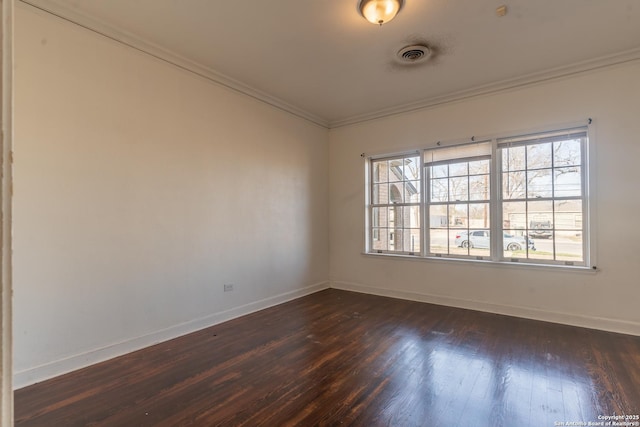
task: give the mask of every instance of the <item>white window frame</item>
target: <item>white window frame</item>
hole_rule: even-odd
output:
[[[593,224],[595,217],[595,207],[593,182],[594,172],[591,163],[594,149],[591,119],[587,122],[573,123],[565,126],[549,127],[529,132],[514,133],[479,139],[473,138],[464,142],[454,141],[444,144],[440,142],[432,146],[389,155],[363,156],[366,160],[366,175],[365,254],[407,256],[414,258],[460,261],[472,261],[495,265],[501,264],[531,266],[554,267],[596,270],[595,261],[595,232]],[[585,136],[581,143],[581,162],[580,166],[581,192],[579,197],[560,197],[553,193],[546,201],[576,200],[582,201],[582,220],[582,261],[573,261],[557,259],[554,242],[553,259],[539,259],[524,257],[511,258],[503,251],[503,199],[502,178],[503,174],[501,158],[505,141],[517,140],[524,144],[539,135],[574,131],[585,132]],[[429,178],[426,160],[432,150],[466,144],[477,144],[488,141],[491,145],[490,190],[490,218],[489,223],[492,236],[489,256],[430,253],[430,220],[429,216],[430,198]],[[420,204],[421,241],[420,252],[382,251],[373,249],[372,242],[373,227],[370,223],[372,212],[372,162],[387,159],[398,158],[419,155],[422,167],[420,178],[421,185]],[[554,165],[550,170],[553,190],[557,184],[553,179],[556,170]],[[554,223],[551,228],[553,232],[563,230]],[[527,234],[530,230],[530,222],[527,218],[526,223]]]
[[[422,151],[413,151],[384,156],[371,157],[367,158],[366,177],[367,186],[366,191],[366,240],[367,253],[402,255],[411,256],[423,256],[423,250],[424,234],[421,220],[424,214],[424,195],[423,175],[424,171],[422,167],[423,163]],[[373,222],[373,212],[374,208],[391,207],[418,207],[420,214],[420,222],[419,226],[420,234],[418,241],[420,246],[420,251],[388,250],[374,249],[374,228],[378,228]],[[373,176],[374,171],[373,164],[376,162],[396,160],[411,157],[418,157],[418,178],[420,195],[419,201],[411,203],[389,203],[379,204],[374,203],[373,191],[375,183]],[[412,181],[412,180],[397,181],[399,182]]]
[[[502,160],[502,146],[507,145],[502,141],[515,139],[520,141],[518,145],[527,147],[541,142],[534,142],[538,136],[546,136],[548,140],[555,142],[562,139],[548,136],[554,133],[565,133],[569,135],[573,133],[585,134],[581,143],[580,164],[581,194],[577,196],[563,197],[554,195],[539,199],[541,201],[550,201],[553,205],[555,201],[566,200],[575,200],[581,202],[582,250],[583,260],[579,263],[567,260],[557,260],[555,242],[553,248],[553,260],[528,259],[518,258],[500,257],[500,260],[507,262],[525,262],[529,264],[557,265],[587,267],[591,265],[590,242],[589,211],[590,207],[589,198],[589,166],[588,162],[589,140],[589,130],[586,125],[564,129],[539,132],[512,137],[496,139],[496,151],[495,164],[500,165]],[[510,201],[503,199],[502,184],[503,169],[499,166],[497,179],[498,183],[497,187],[499,190],[497,216],[499,225],[503,224],[503,214],[502,205]],[[535,199],[527,196],[516,200],[528,202]],[[553,164],[553,155],[551,171],[553,175],[556,168]],[[554,221],[552,232],[554,233],[558,228]],[[527,230],[530,226],[530,220],[527,219]],[[556,188],[554,183],[552,189],[555,193]],[[502,238],[501,232],[498,240]]]
[[[456,255],[437,253],[430,252],[431,226],[431,220],[429,208],[432,204],[430,201],[431,197],[430,175],[429,166],[433,166],[466,162],[471,162],[479,160],[490,160],[490,175],[489,192],[492,196],[495,190],[493,180],[494,171],[493,158],[494,147],[492,139],[486,139],[479,141],[475,141],[463,143],[439,144],[436,147],[423,150],[423,165],[424,195],[423,210],[424,248],[425,256],[439,258],[487,260],[493,260],[492,256]],[[434,154],[441,150],[453,149],[470,147],[473,152],[473,146],[491,144],[489,155],[472,153],[464,157],[452,158],[446,161],[436,161],[432,163],[427,161],[429,154]],[[493,196],[489,198],[490,222],[494,216]],[[433,205],[450,205],[451,201],[434,203]],[[460,204],[469,204],[473,201],[467,200]],[[490,223],[489,230],[493,230],[493,223]],[[457,229],[447,227],[448,231]]]

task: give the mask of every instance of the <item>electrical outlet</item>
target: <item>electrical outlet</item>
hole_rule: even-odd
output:
[[[229,292],[234,290],[234,285],[232,284],[224,284],[224,292]]]

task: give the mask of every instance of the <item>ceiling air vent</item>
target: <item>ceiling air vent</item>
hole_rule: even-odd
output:
[[[398,51],[397,56],[399,60],[403,63],[416,63],[424,61],[430,57],[431,51],[426,45],[411,45],[403,48]]]

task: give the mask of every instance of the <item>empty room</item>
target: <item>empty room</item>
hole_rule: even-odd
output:
[[[499,0],[281,0],[277,1],[167,0],[3,0],[2,307],[2,426],[571,426],[640,426],[640,165],[640,3],[636,0]]]

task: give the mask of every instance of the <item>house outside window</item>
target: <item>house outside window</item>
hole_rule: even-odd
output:
[[[421,250],[421,170],[420,157],[414,155],[371,160],[370,175],[371,187],[369,214],[371,226],[370,231],[371,251],[382,253],[386,252],[391,253],[419,254]]]

